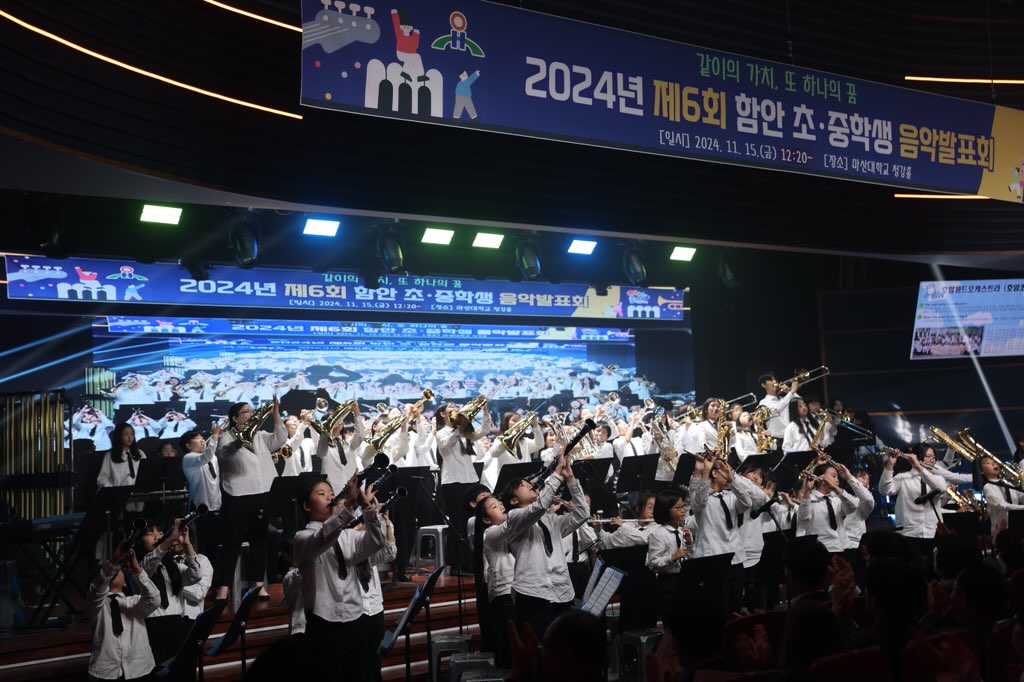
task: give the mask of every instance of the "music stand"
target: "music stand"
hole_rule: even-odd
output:
[[[1007,518],[1008,528],[1024,529],[1024,510],[1009,510]]]
[[[800,483],[799,475],[818,455],[817,451],[788,452],[770,469],[776,478],[777,490],[792,490]]]
[[[968,536],[974,538],[986,533],[982,530],[983,523],[978,514],[974,512],[967,512],[961,513],[956,512],[942,514],[942,520],[946,527],[954,533]],[[1018,518],[1019,525],[1017,527],[1024,527],[1024,515]],[[1019,514],[1024,514],[1024,510],[1013,510],[1008,513],[1012,514],[1015,512]]]
[[[707,588],[725,588],[725,579],[731,565],[733,552],[723,554],[690,559],[682,562],[676,583],[676,590],[703,590]],[[728,603],[723,592],[723,604]]]
[[[285,532],[285,537],[290,537],[299,527],[299,491],[308,478],[301,476],[279,476],[273,480],[267,499],[267,511],[270,518],[278,516],[282,519],[282,525]]]
[[[405,638],[405,658],[406,674],[405,679],[411,679],[411,645],[410,641],[412,624],[421,609],[424,611],[427,643],[427,651],[431,651],[432,641],[430,622],[430,600],[437,581],[446,568],[442,565],[428,575],[423,585],[417,588],[409,604],[396,623],[394,631],[386,631],[378,647],[378,656],[383,657],[390,653],[399,636]]]
[[[579,462],[572,465],[573,470],[584,489],[584,493],[591,497],[590,509],[592,514],[597,510],[609,512],[614,516],[619,516],[618,498],[605,484],[602,476],[606,476],[611,459]],[[596,467],[588,466],[597,463]]]
[[[493,493],[499,496],[511,482],[518,479],[527,479],[538,473],[538,466],[536,462],[529,461],[520,463],[506,464],[501,468]]]
[[[679,453],[678,463],[672,481],[672,485],[676,487],[680,487],[687,485],[692,476],[695,467],[697,455],[687,452]]]
[[[647,545],[602,550],[597,557],[603,563],[617,568],[626,574],[619,588],[620,599],[619,606],[619,632],[630,630],[642,628],[655,627],[657,622],[657,603],[650,596],[657,594],[657,577],[646,565]]]
[[[130,486],[100,488],[92,499],[92,504],[86,513],[70,546],[65,552],[63,561],[55,560],[56,570],[52,577],[46,575],[47,585],[42,597],[32,615],[29,626],[41,626],[47,622],[58,600],[64,593],[65,584],[69,583],[87,600],[87,591],[75,580],[75,570],[83,554],[91,551],[103,534],[112,532],[115,523],[124,511],[125,505],[132,490]],[[108,546],[105,556],[110,556],[111,551]]]
[[[182,457],[148,457],[139,461],[139,466],[134,485],[135,492],[152,492],[156,491],[165,492],[169,490],[180,490],[186,488],[187,484],[182,469]]]
[[[234,617],[225,634],[213,642],[204,655],[215,656],[225,652],[238,638],[240,645],[241,671],[241,677],[245,678],[246,668],[246,627],[249,614],[258,597],[259,587],[255,585],[245,593],[237,609]]]
[[[161,664],[161,668],[155,674],[158,678],[185,679],[190,678],[198,666],[198,682],[204,681],[203,647],[210,636],[229,600],[222,600],[214,603],[214,605],[200,613],[191,627],[187,636],[178,652],[171,658]]]
[[[796,529],[789,529],[772,531],[763,534],[764,543],[760,561],[757,565],[757,573],[761,583],[767,585],[777,585],[786,583],[783,558],[786,545],[796,538]],[[766,514],[770,513],[774,514],[770,509]],[[775,521],[777,525],[779,521],[776,517]]]
[[[639,491],[653,489],[657,465],[660,455],[656,454],[625,457],[622,461],[616,489],[616,493]]]

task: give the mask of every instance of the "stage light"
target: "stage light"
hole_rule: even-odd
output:
[[[445,245],[449,245],[454,235],[454,230],[438,228],[425,228],[421,242],[423,243]]]
[[[596,247],[597,242],[591,240],[573,239],[567,251],[572,254],[591,255]]]
[[[529,280],[534,280],[538,278],[541,272],[541,265],[538,248],[535,239],[531,237],[519,240],[516,244],[514,254],[515,264],[524,279]]]
[[[634,285],[642,285],[646,280],[647,275],[645,266],[641,258],[639,246],[632,246],[626,248],[623,252],[622,263],[623,261],[623,271],[630,283]]]
[[[259,213],[254,208],[233,213],[228,222],[228,241],[235,253],[236,262],[240,268],[247,269],[252,268],[257,264],[259,253],[260,230],[259,223]]]
[[[315,236],[335,237],[340,226],[340,221],[336,220],[313,218],[308,218],[303,229],[303,234]]]
[[[692,247],[675,246],[670,256],[670,260],[681,261],[691,261],[696,253],[696,249]]]
[[[503,235],[501,234],[479,232],[476,236],[473,243],[473,247],[495,249],[500,248],[503,240]]]
[[[178,265],[188,271],[191,278],[197,281],[204,281],[209,279],[209,268],[206,262],[199,258],[185,257],[178,260]]]
[[[927,194],[905,193],[894,193],[893,197],[897,199],[914,199],[937,200],[985,200],[990,198],[983,195],[949,194]]]
[[[145,204],[140,217],[140,222],[158,223],[163,224],[174,225],[178,224],[182,213],[182,209],[178,207],[164,206]]]
[[[385,274],[396,274],[404,271],[404,241],[400,231],[393,226],[379,230],[377,238],[377,255]]]

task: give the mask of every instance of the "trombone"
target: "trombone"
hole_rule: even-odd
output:
[[[823,409],[822,413],[832,417],[836,421],[837,425],[845,428],[858,436],[874,440],[876,435],[871,431],[855,423],[850,418],[854,416],[852,410],[845,410],[841,412],[829,409]]]
[[[801,368],[794,370],[794,375],[784,381],[778,383],[781,392],[784,388],[787,393],[790,391],[789,385],[794,382],[798,382],[802,385],[826,377],[829,373],[829,368],[823,365],[809,370]]]

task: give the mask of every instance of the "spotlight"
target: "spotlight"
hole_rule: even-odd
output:
[[[592,254],[598,242],[591,240],[573,239],[567,251],[572,254],[588,255]]]
[[[209,279],[209,267],[207,263],[200,258],[194,257],[182,257],[178,262],[179,266],[187,270],[192,279],[198,281],[204,281]]]
[[[235,253],[236,262],[240,268],[247,269],[252,268],[257,264],[259,252],[260,231],[259,220],[259,212],[253,208],[234,213],[228,220],[228,241]]]
[[[303,234],[308,235],[316,236],[335,237],[340,226],[340,221],[328,219],[308,218],[303,229]]]
[[[536,240],[532,237],[519,240],[516,244],[514,252],[515,264],[524,279],[532,281],[538,278],[541,272],[541,264],[539,255],[539,251]]]
[[[692,247],[675,246],[670,256],[670,260],[683,261],[691,261],[696,253],[696,249]]]
[[[625,249],[623,253],[623,271],[632,285],[642,285],[646,280],[647,275],[646,270],[640,255],[640,246],[630,246]]]
[[[454,231],[449,229],[437,228],[425,228],[421,242],[423,243],[445,245],[449,245],[454,235]]]
[[[405,270],[404,261],[404,241],[398,227],[388,227],[378,231],[377,242],[377,255],[385,274],[395,274]]]
[[[183,210],[179,207],[164,206],[145,204],[140,217],[140,222],[158,223],[172,225],[178,225]]]

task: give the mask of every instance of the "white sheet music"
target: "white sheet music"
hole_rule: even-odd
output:
[[[607,567],[602,574],[596,586],[580,609],[596,617],[600,617],[618,588],[625,575],[623,571],[613,567]]]
[[[588,601],[606,566],[605,562],[599,556],[595,562],[583,595],[583,604]]]

